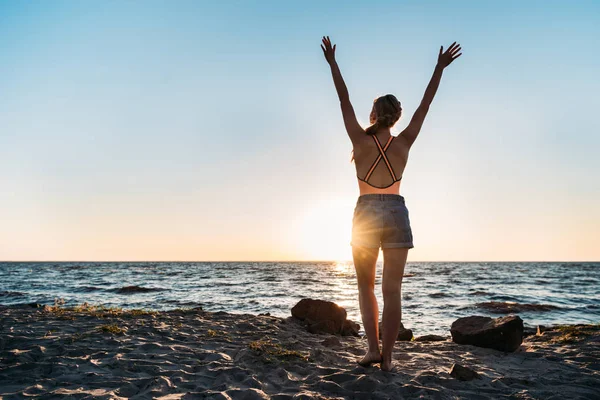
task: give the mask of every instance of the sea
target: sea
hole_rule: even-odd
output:
[[[255,314],[264,313],[280,317],[289,317],[293,306],[304,297],[331,301],[345,308],[349,319],[359,322],[362,330],[355,271],[352,262],[0,262],[0,305],[52,305],[58,303],[70,306],[85,303],[99,305],[155,310],[201,307],[205,310]],[[526,326],[587,323],[600,323],[600,263],[549,262],[408,262],[402,284],[402,320],[405,327],[412,329],[415,335],[432,334],[447,335],[453,321],[458,318],[473,315],[497,317],[505,315],[520,315]],[[375,291],[378,299],[380,316],[383,309],[381,290],[382,263],[378,262]]]

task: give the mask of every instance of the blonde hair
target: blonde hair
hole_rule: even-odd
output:
[[[374,100],[373,106],[370,115],[370,123],[373,124],[364,131],[369,135],[375,135],[380,128],[391,128],[400,119],[402,112],[401,104],[393,94],[389,94],[379,97]]]

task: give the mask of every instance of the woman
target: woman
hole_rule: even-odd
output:
[[[382,370],[390,371],[392,367],[392,350],[399,331],[401,319],[401,283],[409,249],[414,247],[408,212],[404,199],[398,192],[410,149],[418,135],[440,82],[443,70],[462,54],[460,45],[455,42],[445,51],[440,47],[437,64],[420,104],[407,127],[396,137],[392,136],[390,130],[402,115],[401,103],[391,93],[375,99],[370,116],[371,127],[364,129],[359,125],[345,84],[335,58],[336,45],[331,45],[330,37],[323,37],[321,47],[330,66],[336,90],[340,101],[345,127],[353,145],[353,158],[355,162],[360,193],[354,213],[352,232],[352,249],[358,284],[361,315],[368,342],[368,352],[358,363],[364,367],[379,362]],[[374,292],[375,273],[379,247],[382,248],[384,262],[382,288],[384,304],[382,327],[382,352],[379,347],[378,318],[379,314],[377,301]]]

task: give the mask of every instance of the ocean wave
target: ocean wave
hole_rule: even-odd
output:
[[[507,302],[503,302],[491,301],[489,302],[483,302],[475,304],[475,307],[491,312],[504,314],[505,313],[531,312],[540,311],[538,312],[547,311],[551,311],[560,309],[560,307],[552,305],[546,304],[517,303]]]
[[[448,294],[443,292],[434,292],[436,293],[432,293],[428,294],[429,297],[436,298],[450,297],[452,296]]]
[[[469,294],[469,295],[474,296],[479,296],[490,295],[490,293],[485,291],[479,290],[477,290],[470,293]]]
[[[109,290],[109,291],[120,294],[126,294],[141,293],[154,292],[166,290],[162,288],[150,288],[133,285],[131,286],[126,286]]]
[[[97,291],[104,291],[105,289],[99,287],[93,286],[77,286],[79,287],[74,287],[73,290],[75,292],[81,292],[85,293]]]
[[[493,301],[500,302],[512,302],[517,303],[521,300],[520,299],[514,296],[506,295],[492,295],[491,298]]]
[[[5,297],[22,297],[26,296],[26,294],[21,292],[15,291],[0,291],[0,298]]]

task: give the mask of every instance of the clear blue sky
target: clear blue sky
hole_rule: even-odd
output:
[[[459,40],[465,54],[447,69],[421,134],[411,152],[401,189],[410,210],[416,246],[408,257],[413,260],[600,260],[600,99],[600,1],[477,2],[413,1],[314,2],[102,1],[0,1],[0,260],[234,260],[343,258],[350,255],[349,226],[358,190],[336,94],[319,45],[321,35],[329,35],[337,45],[338,60],[360,120],[366,122],[374,97],[393,92],[406,110],[395,130],[403,129],[419,102],[433,70],[439,46]]]

